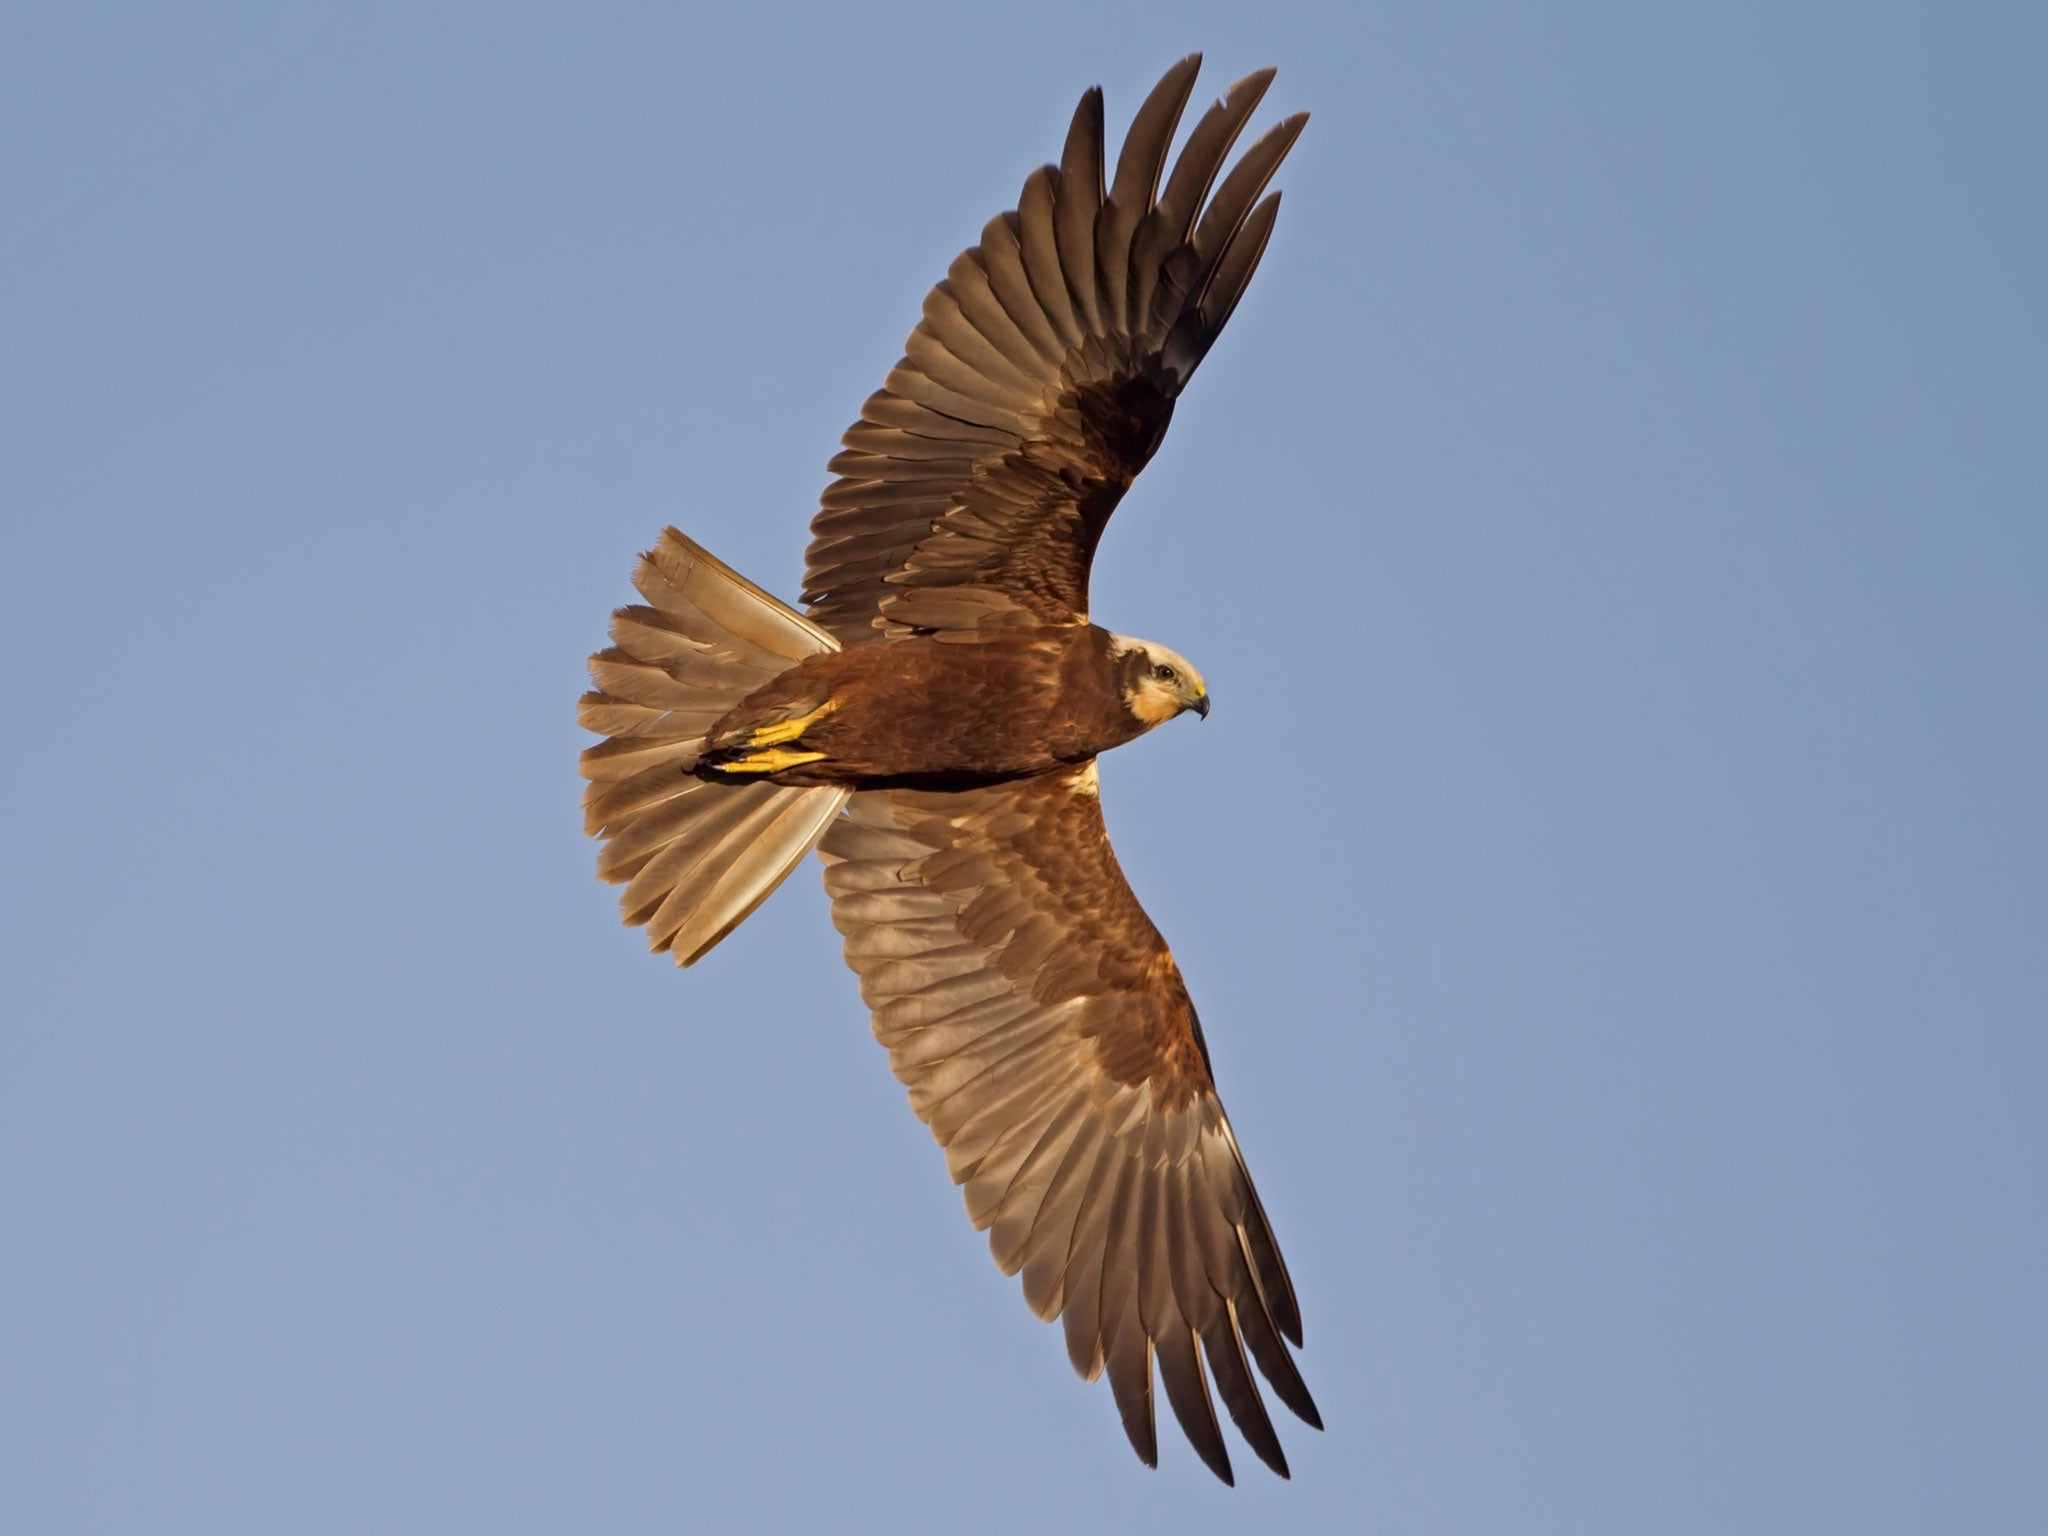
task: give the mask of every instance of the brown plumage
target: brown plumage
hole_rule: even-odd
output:
[[[1189,1441],[1220,1478],[1232,1477],[1209,1386],[1264,1463],[1288,1471],[1251,1367],[1299,1417],[1321,1424],[1286,1346],[1302,1340],[1293,1288],[1215,1091],[1200,1025],[1171,953],[1123,878],[1101,820],[1094,757],[1189,709],[1209,710],[1201,676],[1178,654],[1088,623],[1088,567],[1110,513],[1162,440],[1176,399],[1241,297],[1269,237],[1280,196],[1264,188],[1306,120],[1285,118],[1217,177],[1273,72],[1248,75],[1203,114],[1160,184],[1200,59],[1177,63],[1147,98],[1107,179],[1099,90],[1083,95],[1058,166],[1043,166],[934,290],[897,366],[845,435],[808,549],[804,616],[784,607],[670,528],[634,576],[646,604],[619,610],[581,719],[607,739],[584,754],[587,826],[606,840],[599,873],[625,885],[624,915],[687,965],[717,943],[817,846],[846,952],[895,1071],[939,1141],[974,1222],[1041,1318],[1062,1318],[1072,1363],[1088,1378],[1106,1370],[1126,1432],[1141,1458],[1156,1465],[1152,1366]]]

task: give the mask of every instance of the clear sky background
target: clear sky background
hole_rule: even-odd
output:
[[[2021,1532],[2048,1528],[2048,805],[2048,10],[2028,4],[689,7],[644,5],[15,6],[0,27],[0,621],[13,697],[0,773],[0,1528],[9,1532],[1362,1531],[1393,1533]],[[636,554],[670,520],[787,597],[835,439],[894,360],[928,286],[1058,144],[1079,91],[1104,84],[1115,132],[1171,59],[1207,49],[1201,100],[1259,64],[1282,71],[1260,119],[1312,109],[1266,264],[1102,549],[1097,617],[1190,654],[1218,703],[1109,759],[1103,797],[1123,861],[1189,974],[1228,1103],[1298,1282],[1324,1435],[1284,1422],[1293,1484],[1239,1453],[1240,1488],[1217,1486],[1174,1433],[1151,1473],[988,1257],[870,1032],[809,871],[687,974],[622,927],[580,831],[573,703]]]

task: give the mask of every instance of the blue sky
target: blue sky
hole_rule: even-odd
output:
[[[18,8],[0,30],[1,630],[17,683],[0,775],[0,1528],[21,1532],[1090,1530],[1642,1533],[2016,1531],[2048,1526],[2048,1045],[2048,301],[2048,23],[2029,5],[1099,6],[1004,7],[276,6]],[[1216,1486],[1176,1437],[1151,1473],[989,1259],[875,1044],[809,873],[687,974],[621,927],[578,827],[574,698],[637,552],[669,521],[789,597],[826,460],[953,255],[1057,147],[1078,92],[1100,82],[1116,131],[1172,58],[1206,49],[1203,95],[1262,63],[1281,68],[1261,119],[1311,109],[1265,266],[1102,548],[1096,616],[1193,657],[1218,704],[1109,758],[1103,797],[1124,865],[1188,972],[1230,1111],[1295,1274],[1325,1435],[1282,1425],[1296,1479]]]

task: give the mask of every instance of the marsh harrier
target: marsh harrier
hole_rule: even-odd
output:
[[[644,604],[618,609],[580,718],[604,740],[582,756],[588,829],[605,840],[598,871],[624,887],[624,918],[687,966],[731,931],[816,847],[845,949],[894,1070],[941,1144],[974,1223],[1041,1319],[1062,1318],[1071,1361],[1086,1378],[1104,1371],[1137,1455],[1155,1465],[1154,1362],[1175,1416],[1208,1467],[1232,1478],[1210,1385],[1255,1453],[1282,1476],[1288,1468],[1251,1368],[1310,1425],[1320,1420],[1286,1344],[1302,1340],[1293,1287],[1215,1089],[1198,1016],[1167,946],[1128,886],[1105,835],[1095,757],[1187,711],[1209,712],[1204,679],[1180,654],[1090,622],[1089,564],[1111,512],[1162,441],[1176,400],[1243,295],[1272,230],[1280,194],[1261,195],[1306,122],[1302,114],[1276,124],[1217,179],[1273,71],[1246,76],[1202,114],[1168,173],[1167,157],[1200,60],[1176,64],[1147,97],[1107,178],[1100,90],[1082,97],[1058,165],[1041,167],[932,291],[902,358],[847,432],[815,518],[800,614],[669,528],[634,573]]]

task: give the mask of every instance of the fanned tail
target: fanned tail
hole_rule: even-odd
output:
[[[625,885],[620,904],[625,922],[646,927],[651,949],[669,950],[686,967],[718,943],[766,899],[822,837],[850,795],[845,789],[713,784],[694,775],[707,731],[747,695],[805,656],[839,648],[833,636],[752,584],[671,526],[638,565],[632,581],[646,602],[615,611],[610,634],[616,644],[590,658],[596,690],[582,696],[580,724],[607,739],[582,753],[586,831],[606,840],[597,865],[601,878]]]

